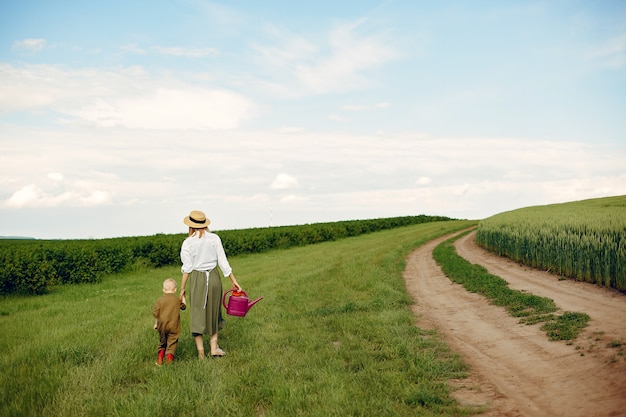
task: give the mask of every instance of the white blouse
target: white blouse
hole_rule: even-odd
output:
[[[205,232],[203,237],[199,239],[199,233],[197,232],[185,239],[182,245],[180,255],[182,263],[181,271],[188,274],[194,270],[203,271],[207,271],[219,266],[225,278],[230,275],[232,271],[226,256],[220,237],[213,233]]]

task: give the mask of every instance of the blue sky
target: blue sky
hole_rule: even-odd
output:
[[[49,239],[99,238],[185,232],[182,220],[193,209],[205,210],[215,230],[423,214],[479,219],[520,207],[626,194],[626,1],[316,1],[60,1],[0,1],[0,236],[30,236]]]

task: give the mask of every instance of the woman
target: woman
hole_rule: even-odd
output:
[[[182,245],[180,255],[182,263],[182,280],[180,294],[181,301],[185,296],[187,284],[189,284],[189,290],[187,299],[190,313],[190,330],[195,340],[199,358],[204,359],[203,334],[210,334],[210,353],[212,357],[220,357],[226,354],[218,345],[218,330],[222,325],[221,305],[222,291],[221,278],[216,268],[218,265],[224,276],[229,277],[233,285],[238,291],[242,291],[242,287],[238,283],[229,264],[219,236],[209,231],[208,226],[211,222],[202,211],[192,211],[189,216],[184,218],[184,223],[189,226],[189,233]]]

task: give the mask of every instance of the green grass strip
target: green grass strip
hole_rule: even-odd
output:
[[[587,324],[590,318],[586,313],[565,312],[561,315],[554,314],[558,309],[553,300],[549,298],[539,296],[509,288],[508,283],[501,278],[488,272],[483,266],[469,262],[457,254],[454,245],[454,241],[467,234],[468,231],[447,240],[438,245],[433,252],[433,256],[446,276],[455,282],[463,285],[468,291],[484,295],[494,304],[505,308],[511,316],[521,318],[520,322],[528,324],[543,322],[541,329],[546,332],[550,340],[574,340]]]

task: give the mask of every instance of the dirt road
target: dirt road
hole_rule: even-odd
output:
[[[445,276],[432,258],[432,249],[446,238],[441,238],[420,247],[408,257],[404,276],[408,290],[415,300],[413,307],[419,328],[435,329],[452,349],[464,358],[471,371],[470,378],[451,382],[458,388],[455,395],[461,402],[486,409],[482,416],[575,417],[626,416],[626,295],[604,289],[594,285],[560,279],[552,274],[523,267],[506,259],[492,255],[476,246],[473,232],[456,242],[457,253],[472,263],[481,264],[492,273],[508,281],[511,288],[551,298],[562,311],[586,312],[591,318],[589,325],[573,343],[549,341],[546,333],[540,330],[540,325],[525,325],[509,315],[504,308],[491,305],[483,296],[471,293]]]

